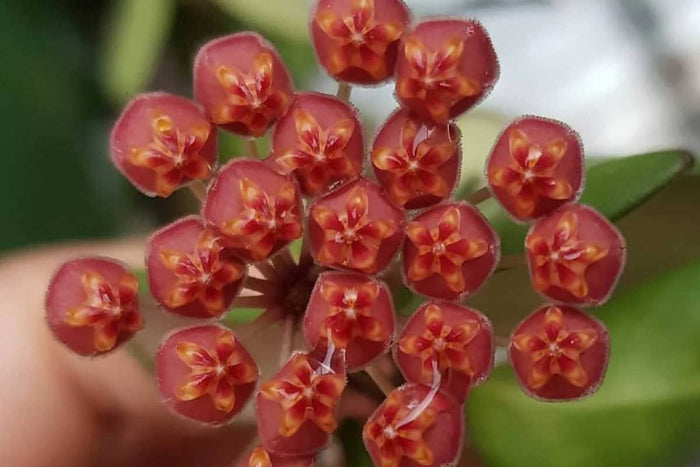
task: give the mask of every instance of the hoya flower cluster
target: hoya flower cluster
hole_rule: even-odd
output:
[[[347,384],[346,372],[361,371],[389,349],[407,383],[391,392],[364,426],[363,441],[374,463],[380,467],[448,465],[458,460],[463,430],[462,406],[471,388],[487,379],[493,365],[494,337],[489,319],[461,302],[476,292],[497,268],[500,256],[499,237],[474,205],[451,197],[461,165],[460,133],[453,120],[486,98],[499,77],[499,66],[488,35],[476,20],[430,19],[415,22],[401,0],[317,0],[311,9],[310,34],[320,65],[340,84],[338,96],[294,90],[287,70],[272,45],[252,31],[217,38],[202,47],[194,60],[194,101],[161,92],[137,96],[126,106],[111,132],[111,161],[137,189],[150,196],[167,197],[179,188],[207,183],[200,213],[182,218],[153,233],[148,241],[145,262],[152,299],[164,310],[191,318],[194,325],[166,335],[156,356],[157,384],[167,404],[179,414],[212,425],[227,423],[254,397],[260,445],[239,462],[244,466],[310,466],[338,425],[337,406]],[[544,400],[574,399],[594,391],[603,378],[608,352],[608,336],[602,324],[575,306],[597,306],[609,296],[624,264],[624,241],[614,227],[593,209],[575,203],[583,187],[583,149],[576,133],[562,122],[525,115],[509,124],[495,143],[485,169],[490,191],[515,221],[533,223],[524,245],[533,288],[549,300],[514,329],[508,348],[510,361],[524,392]],[[61,341],[81,355],[110,352],[142,328],[135,277],[121,263],[105,258],[80,258],[64,264],[52,278],[46,301],[49,326]],[[235,303],[266,309],[260,320],[285,323],[302,332],[309,350],[291,353],[273,377],[258,385],[259,371],[253,357],[230,328],[214,323]],[[347,101],[349,85],[372,85],[392,80],[399,105],[369,143],[364,140],[359,114]],[[217,130],[253,139],[269,133],[270,151],[263,159],[244,153],[222,166],[217,165]],[[426,297],[398,334],[390,290],[383,279],[398,277],[416,294]],[[300,258],[290,255],[290,242],[302,242]]]

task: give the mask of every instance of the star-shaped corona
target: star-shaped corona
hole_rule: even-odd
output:
[[[192,101],[165,93],[153,93],[139,95],[126,106],[113,129],[110,141],[110,154],[114,163],[134,186],[149,196],[169,197],[176,189],[191,181],[208,179],[215,165],[216,135],[210,122],[200,107]]]
[[[334,184],[341,183],[357,176],[362,165],[363,147],[360,124],[355,111],[348,105],[329,96],[310,93],[298,95],[289,112],[276,124],[272,138],[273,152],[271,157],[276,167],[286,173],[294,172],[304,194],[313,196],[323,193]]]
[[[320,275],[310,296],[304,319],[304,334],[307,342],[311,348],[325,348],[329,342],[337,348],[345,350],[347,369],[351,371],[363,368],[375,358],[386,351],[395,328],[392,299],[385,284],[381,281],[361,274],[346,272],[328,272]]]
[[[252,395],[258,379],[259,371],[252,357],[230,330],[217,325],[201,325],[181,329],[171,334],[161,343],[156,356],[156,372],[159,389],[167,404],[175,411],[180,414],[207,424],[218,425],[226,422],[240,412]]]
[[[376,187],[363,180],[341,188],[318,200],[312,207],[310,216],[318,233],[319,242],[312,241],[312,251],[318,263],[327,266],[345,268],[367,273],[373,273],[385,267],[392,255],[379,257],[382,246],[395,251],[399,245],[394,239],[400,226],[401,216],[397,209],[390,205],[383,197]],[[376,204],[370,208],[370,195]],[[387,212],[382,217],[381,212]]]
[[[480,285],[492,269],[492,265],[483,270],[479,267],[478,275],[472,274],[473,282],[468,283],[465,279],[465,268],[470,268],[470,263],[483,257],[491,257],[489,264],[493,263],[494,236],[489,232],[490,228],[469,206],[456,204],[439,206],[423,213],[407,224],[406,229],[407,241],[404,245],[404,271],[409,282],[420,293],[438,298],[454,298],[473,290]],[[477,237],[467,236],[466,230],[473,232],[480,228],[484,231]],[[445,290],[437,288],[438,280]],[[433,282],[427,280],[433,276],[437,276]]]
[[[560,220],[550,241],[540,236],[529,236],[526,245],[534,261],[534,277],[533,286],[538,290],[542,291],[553,285],[565,289],[578,298],[584,298],[588,293],[588,286],[585,276],[587,267],[606,256],[608,252],[604,247],[579,240],[577,232],[578,228],[578,217],[573,213],[566,213]]]
[[[425,330],[420,336],[403,336],[399,342],[399,347],[402,352],[420,357],[422,365],[421,376],[425,383],[432,379],[432,362],[437,361],[439,372],[444,372],[449,369],[453,369],[471,376],[474,372],[465,347],[475,338],[480,329],[479,321],[467,319],[459,325],[453,326],[445,324],[442,311],[438,305],[431,304],[424,310]]]
[[[490,42],[484,30],[479,24],[472,21],[454,20],[428,20],[417,24],[412,30],[407,32],[400,46],[396,72],[396,95],[402,104],[425,119],[444,124],[470,108],[490,90],[498,76],[498,64]]]
[[[576,397],[590,393],[599,384],[607,358],[608,348],[608,340],[607,333],[602,325],[589,316],[572,307],[549,305],[539,309],[529,316],[516,328],[511,337],[509,350],[511,360],[521,384],[525,390],[545,399],[564,399]]]
[[[371,155],[372,164],[378,179],[394,202],[401,206],[411,209],[426,207],[447,198],[457,179],[457,168],[460,162],[459,139],[459,131],[455,125],[427,125],[405,111],[399,111],[390,117],[384,125],[375,139]]]
[[[395,360],[406,380],[418,383],[429,384],[435,376],[433,371],[439,371],[441,378],[441,388],[459,401],[463,401],[472,387],[485,380],[491,370],[493,362],[493,334],[489,320],[476,310],[446,301],[431,301],[419,306],[407,323],[398,339],[398,344],[395,350]]]
[[[194,87],[195,99],[205,107],[213,123],[235,133],[253,136],[261,136],[273,122],[284,113],[292,100],[290,79],[274,48],[266,41],[255,33],[243,32],[213,40],[201,48],[195,60],[194,73],[195,80]]]
[[[306,356],[297,353],[291,360],[289,378],[274,379],[263,384],[260,392],[263,397],[281,404],[283,410],[283,414],[279,429],[281,435],[287,437],[293,436],[307,419],[323,431],[330,433],[336,429],[335,406],[345,385],[344,376],[333,373],[324,374],[313,370]]]
[[[286,177],[277,174],[260,161],[234,161],[220,171],[209,191],[207,199],[203,207],[203,216],[221,235],[221,241],[225,247],[230,248],[239,256],[250,261],[260,261],[302,235],[298,191],[294,183]]]
[[[420,465],[432,465],[434,458],[432,451],[422,438],[425,431],[435,423],[437,413],[431,409],[426,409],[414,420],[403,425],[398,424],[409,413],[409,408],[404,404],[400,393],[394,392],[387,397],[379,411],[365,426],[363,432],[365,439],[376,444],[379,452],[381,467],[398,467],[403,457],[413,460]]]
[[[128,161],[135,166],[150,169],[155,172],[155,184],[156,192],[159,196],[168,197],[183,180],[205,179],[210,173],[210,164],[199,152],[207,141],[211,128],[209,124],[204,124],[199,127],[192,128],[189,133],[184,133],[175,128],[172,119],[165,114],[152,119],[153,141],[146,146],[138,148],[132,148],[128,156]]]
[[[377,410],[366,422],[363,429],[363,441],[375,465],[379,467],[398,467],[402,465],[419,465],[423,466],[450,465],[456,460],[461,443],[462,425],[459,406],[448,396],[437,389],[439,382],[439,378],[436,385],[432,386],[409,383],[391,392]],[[443,442],[435,442],[434,435],[438,435]]]
[[[388,337],[387,331],[382,326],[371,314],[371,305],[379,293],[379,288],[377,284],[369,281],[357,287],[344,287],[340,284],[330,281],[321,284],[321,293],[326,301],[331,305],[331,310],[321,329],[321,337],[330,338],[338,348],[346,348],[351,340],[358,337],[371,341],[385,341]]]
[[[466,97],[477,95],[481,90],[478,83],[465,77],[459,72],[457,65],[463,51],[463,44],[462,39],[458,37],[446,41],[440,49],[433,51],[428,51],[422,41],[414,37],[408,37],[404,45],[404,51],[405,57],[412,69],[411,76],[397,83],[397,91],[399,96],[405,99],[418,99],[423,100],[430,115],[436,122],[448,122],[450,106]]]
[[[249,73],[244,73],[235,68],[222,65],[216,70],[216,75],[222,88],[226,91],[229,98],[227,103],[216,109],[212,116],[213,122],[220,125],[240,123],[248,127],[252,135],[260,135],[266,130],[270,122],[279,116],[288,104],[288,96],[272,88],[272,74],[273,62],[271,54],[263,52],[256,56]]]
[[[409,14],[402,2],[394,0],[323,0],[317,1],[312,13],[311,32],[314,46],[321,63],[332,77],[338,80],[366,84],[378,83],[385,80],[392,74],[396,56],[396,46],[409,20]]]
[[[194,342],[181,341],[176,344],[176,351],[178,356],[191,370],[189,377],[176,388],[175,397],[181,401],[190,401],[208,395],[211,399],[216,409],[225,412],[231,412],[236,404],[235,387],[252,383],[257,380],[257,369],[253,367],[242,358],[238,349],[238,345],[232,334],[223,330],[216,338],[211,350]]]
[[[131,274],[125,274],[119,281],[116,287],[111,284],[99,273],[95,271],[87,271],[82,274],[82,284],[86,298],[82,304],[67,309],[65,316],[65,322],[70,326],[92,328],[94,335],[94,349],[99,352],[105,352],[115,348],[120,332],[133,333],[141,329],[142,323],[137,307],[137,297],[138,283],[135,276]]]
[[[577,197],[582,183],[582,150],[577,134],[563,123],[537,117],[521,117],[509,125],[497,142],[487,163],[487,177],[490,188],[513,217],[521,221],[536,218]]]
[[[176,282],[166,300],[167,306],[173,308],[181,307],[195,300],[199,300],[211,315],[217,316],[226,310],[226,302],[223,289],[228,285],[241,279],[244,273],[242,264],[233,260],[227,260],[222,257],[222,248],[216,236],[210,232],[205,230],[199,237],[193,253],[185,254],[173,250],[165,249],[160,250],[160,258],[163,264],[177,277]]]
[[[204,227],[201,218],[193,215],[178,220],[162,228],[151,235],[147,243],[146,262],[150,291],[158,303],[168,311],[187,316],[201,318],[217,317],[226,311],[239,291],[246,274],[246,266],[222,247],[217,233]]]

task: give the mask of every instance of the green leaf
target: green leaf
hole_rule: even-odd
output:
[[[615,221],[636,208],[681,173],[693,166],[693,158],[688,152],[680,150],[671,150],[618,158],[613,158],[587,166],[584,191],[579,202],[592,206],[608,218]],[[501,237],[502,254],[520,253],[523,249],[523,245],[528,225],[514,223],[494,199],[489,199],[478,206]]]
[[[681,465],[697,446],[700,417],[700,307],[700,262],[695,262],[630,290],[596,312],[608,327],[611,338],[611,357],[605,381],[597,393],[582,401],[556,404],[539,402],[524,395],[516,384],[510,368],[504,366],[497,369],[489,380],[474,391],[468,402],[467,411],[472,442],[487,466],[531,465],[565,467],[604,466]]]
[[[155,72],[161,54],[165,46],[174,18],[176,5],[174,0],[122,0],[115,3],[109,19],[100,69],[102,85],[106,93],[115,104],[121,105],[132,96],[144,90]]]

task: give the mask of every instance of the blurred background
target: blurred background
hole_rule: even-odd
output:
[[[199,46],[215,36],[247,29],[258,30],[275,44],[292,73],[297,89],[335,92],[335,85],[316,65],[307,34],[308,0],[0,0],[0,129],[1,153],[0,254],[48,242],[145,234],[197,207],[185,189],[166,200],[146,198],[130,186],[109,163],[107,141],[111,125],[128,99],[138,92],[161,89],[191,97],[191,62]],[[613,347],[609,375],[599,394],[584,403],[546,407],[521,395],[509,372],[497,371],[489,382],[475,392],[467,409],[469,430],[475,449],[467,448],[463,465],[512,466],[643,466],[700,465],[700,291],[700,268],[683,269],[690,261],[700,265],[700,171],[695,167],[694,175],[679,179],[618,224],[628,241],[629,262],[616,299],[599,312],[611,332]],[[580,132],[589,158],[609,158],[664,149],[685,149],[700,154],[700,0],[405,0],[417,15],[458,15],[478,18],[490,33],[501,63],[501,77],[489,99],[458,122],[464,134],[462,189],[481,187],[483,162],[496,136],[510,119],[525,112],[563,120]],[[472,302],[496,323],[496,332],[504,336],[541,299],[532,292],[522,270],[498,274]],[[392,86],[353,90],[352,101],[360,109],[368,138],[394,107]],[[348,466],[364,465],[357,423],[342,427]],[[221,133],[221,153],[224,158],[238,156],[242,146],[236,137]]]
[[[148,231],[186,209],[187,194],[182,193],[165,202],[146,199],[130,187],[110,165],[107,156],[107,137],[110,126],[129,97],[140,91],[162,89],[191,96],[191,60],[199,46],[211,37],[243,29],[261,30],[279,49],[300,88],[334,92],[335,86],[316,66],[306,32],[308,0],[44,0],[1,0],[0,5],[0,103],[3,109],[0,126],[2,172],[5,176],[0,188],[0,251],[61,239],[91,238]],[[478,18],[490,32],[501,62],[502,76],[491,97],[461,122],[465,135],[465,182],[480,175],[483,159],[506,119],[524,113],[543,115],[566,121],[581,133],[589,156],[614,156],[665,148],[700,149],[700,2],[696,0],[539,0],[408,0],[416,15],[466,15]],[[391,87],[354,91],[353,100],[365,118],[368,137],[394,106]],[[223,155],[236,155],[236,138],[224,136]]]

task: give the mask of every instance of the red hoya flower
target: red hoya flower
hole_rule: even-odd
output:
[[[576,204],[568,204],[536,222],[528,233],[525,243],[531,281],[534,288],[543,295],[556,301],[589,305],[599,305],[607,299],[614,288],[621,273],[625,258],[625,248],[623,238],[617,229],[606,219],[590,207]]]
[[[458,401],[464,401],[470,388],[485,380],[492,369],[493,361],[493,335],[490,321],[476,310],[447,302],[427,302],[419,307],[409,320],[399,338],[395,353],[395,359],[406,380],[413,382],[428,384],[433,380],[433,364],[437,362],[437,367],[441,374],[442,389],[449,393]]]
[[[583,168],[583,150],[577,133],[563,123],[539,117],[519,117],[506,128],[497,141],[487,162],[486,169],[489,187],[504,208],[516,219],[520,221],[534,219],[550,212],[562,204],[577,199],[582,188]]]
[[[405,109],[400,109],[392,114],[379,131],[373,143],[371,157],[374,171],[380,183],[395,203],[408,209],[417,209],[432,205],[446,198],[452,190],[457,179],[461,160],[460,133],[456,125],[450,123],[441,125],[427,124],[413,116]]]
[[[301,235],[300,195],[295,184],[290,178],[279,174],[260,161],[254,160],[238,159],[229,163],[221,169],[210,186],[206,200],[202,207],[202,216],[209,225],[221,234],[224,246],[231,249],[235,254],[248,261],[258,261],[266,258]]]
[[[336,272],[325,272],[319,276],[308,303],[304,319],[304,335],[310,347],[323,346],[329,339],[335,347],[346,351],[346,363],[349,370],[356,370],[365,366],[376,357],[385,352],[394,334],[394,314],[391,296],[383,282],[360,274]]]
[[[385,268],[400,246],[402,235],[403,213],[384,197],[379,187],[364,179],[360,178],[337,189],[316,200],[310,209],[309,224],[310,246],[311,252],[317,263],[326,266],[350,269],[370,274],[374,273]]]
[[[304,456],[314,454],[326,445],[330,435],[337,427],[335,409],[346,383],[343,352],[329,348],[324,361],[318,361],[303,353],[294,353],[273,378],[262,384],[256,399],[258,430],[263,445],[269,452],[285,456]]]
[[[410,19],[409,11],[401,0],[317,0],[311,14],[310,32],[315,50],[320,63],[334,79],[360,84],[374,84],[384,81],[393,74],[397,53],[398,42]]]
[[[403,272],[408,285],[417,292],[430,297],[449,299],[459,299],[477,290],[494,270],[498,260],[500,250],[498,237],[483,216],[472,206],[466,203],[455,203],[436,206],[425,211],[406,225],[406,240],[403,247]]]
[[[575,308],[568,306],[547,305],[536,310],[517,326],[511,336],[508,350],[511,363],[522,389],[533,397],[545,400],[562,400],[579,398],[593,393],[601,383],[605,372],[609,351],[609,340],[607,332],[603,324],[587,314]]]
[[[277,456],[268,452],[261,446],[257,446],[250,454],[245,456],[235,467],[314,467],[314,457],[283,457]]]
[[[347,104],[333,97],[314,93],[303,93],[298,95],[288,112],[278,122],[274,129],[271,141],[271,160],[276,169],[287,173],[294,172],[304,193],[311,196],[321,194],[336,182],[343,182],[359,175],[362,166],[363,150],[362,130],[356,111]]]
[[[80,355],[94,355],[111,351],[130,338],[144,326],[139,311],[137,292],[138,284],[136,277],[121,263],[108,258],[88,257],[69,261],[61,265],[51,278],[45,300],[45,308],[49,327],[58,340]]]
[[[156,301],[169,311],[191,317],[208,318],[219,316],[229,308],[240,289],[246,270],[243,264],[223,249],[216,234],[204,228],[199,217],[191,216],[176,221],[160,229],[151,236],[147,245],[146,264],[151,292]]]
[[[195,59],[193,76],[195,100],[203,105],[214,123],[232,132],[243,135],[262,136],[270,125],[285,112],[292,99],[292,85],[287,71],[272,45],[257,34],[250,32],[242,32],[211,40],[200,49]]]
[[[452,465],[457,461],[462,444],[463,418],[461,407],[454,402],[452,398],[434,388],[421,384],[409,383],[392,391],[366,423],[363,430],[363,442],[375,466],[380,467],[403,467]]]
[[[117,169],[139,190],[149,196],[167,197],[181,185],[192,180],[208,178],[216,162],[216,133],[200,106],[189,100],[165,93],[152,93],[139,95],[127,105],[112,129],[110,140],[110,157]]]
[[[499,73],[498,61],[489,38],[480,24],[472,20],[443,19],[424,21],[416,24],[411,31],[407,31],[400,45],[396,68],[396,94],[402,105],[415,112],[424,118],[444,124],[470,109],[489,93],[497,80]]]
[[[183,416],[209,424],[217,425],[227,422],[241,410],[250,398],[255,388],[259,373],[257,366],[248,352],[228,329],[215,325],[203,325],[180,330],[167,337],[161,344],[156,356],[156,373],[160,392],[169,406],[175,411]]]

